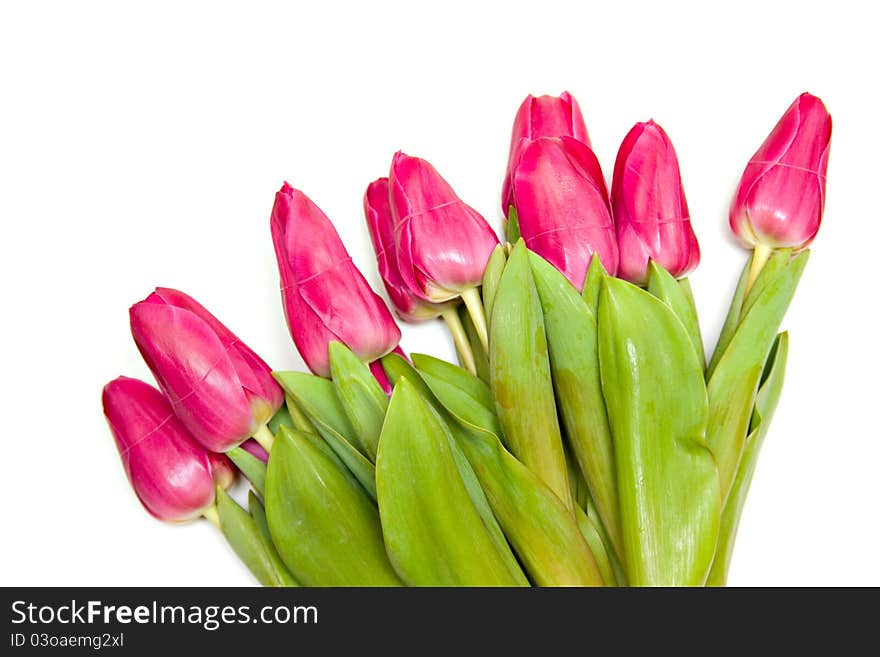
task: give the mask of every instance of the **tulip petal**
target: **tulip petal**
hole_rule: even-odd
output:
[[[702,586],[705,581],[713,559],[721,509],[718,476],[712,454],[706,444],[708,404],[702,369],[683,326],[667,306],[639,288],[619,279],[605,278],[599,299],[599,352],[602,387],[613,437],[626,568],[631,586]]]
[[[320,438],[282,427],[275,441],[267,472],[266,513],[273,540],[283,561],[295,578],[305,586],[397,586],[401,583],[389,562],[382,539],[382,532],[376,507],[357,481],[326,446],[319,446]]]

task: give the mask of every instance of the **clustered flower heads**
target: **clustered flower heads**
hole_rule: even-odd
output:
[[[460,365],[400,349],[401,332],[388,306],[358,271],[330,220],[310,198],[286,183],[276,195],[270,219],[284,310],[292,340],[311,372],[275,371],[204,307],[183,292],[160,287],[130,308],[132,337],[160,388],[123,376],[105,385],[101,401],[126,473],[143,506],[160,521],[181,522],[204,516],[216,524],[257,581],[271,586],[700,586],[725,584],[737,528],[760,450],[781,392],[788,351],[787,333],[778,330],[804,268],[824,210],[831,119],[820,99],[805,93],[795,100],[745,168],[730,209],[730,228],[750,253],[708,364],[688,277],[701,257],[670,136],[654,121],[636,124],[620,144],[609,189],[591,145],[579,104],[569,93],[527,98],[516,113],[502,195],[506,239],[502,242],[481,214],[458,197],[449,182],[426,160],[396,152],[387,175],[367,185],[362,205],[386,293],[398,318],[409,323],[443,318],[452,334]],[[246,510],[226,492],[240,471],[251,485]]]

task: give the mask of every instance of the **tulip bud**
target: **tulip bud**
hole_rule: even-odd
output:
[[[393,221],[391,209],[388,178],[380,178],[369,185],[364,197],[364,208],[367,225],[376,256],[379,272],[389,297],[399,316],[406,321],[417,321],[438,317],[449,308],[449,304],[437,304],[424,301],[409,289],[404,282],[398,268],[396,247],[394,242]]]
[[[398,267],[402,280],[412,293],[424,300],[434,303],[448,301],[480,285],[486,264],[498,242],[497,236],[481,215],[459,198],[448,183],[427,161],[397,152],[393,158],[389,180],[391,205]]]
[[[104,413],[115,439],[127,476],[143,506],[157,519],[173,522],[191,520],[201,515],[213,505],[215,484],[212,474],[208,452],[194,441],[172,411],[171,405],[159,391],[142,381],[120,376],[104,387],[102,397]]]
[[[269,366],[195,300],[181,292],[166,288],[157,288],[153,293],[130,309],[131,331],[139,350],[171,403],[175,413],[190,433],[209,451],[218,452],[228,451],[259,430],[272,416],[284,402],[283,393],[272,377]]]
[[[745,168],[730,210],[730,227],[741,243],[750,248],[760,245],[766,248],[792,248],[795,252],[805,249],[813,240],[819,228],[824,207],[826,178],[832,123],[830,117],[821,99],[804,92],[791,105]]]
[[[618,276],[636,284],[645,285],[649,260],[653,260],[677,278],[684,277],[698,265],[700,256],[699,245],[691,226],[688,208],[682,185],[677,157],[671,141],[661,127],[651,120],[634,126],[623,140],[616,159],[611,194],[619,254]]]
[[[329,219],[305,194],[285,183],[277,194],[271,217],[271,230],[280,274],[282,298],[288,327],[295,344],[308,367],[317,375],[330,377],[328,349],[330,341],[338,341],[348,346],[362,361],[371,362],[390,352],[399,342],[401,334],[384,302],[370,287],[351,259]]]
[[[512,174],[512,189],[520,233],[528,248],[555,266],[578,290],[582,289],[592,254],[597,253],[603,266],[612,275],[617,271],[618,252],[607,188],[597,158],[587,145],[573,138],[557,138],[541,138],[524,144]]]
[[[209,462],[213,480],[216,486],[219,486],[225,490],[232,486],[235,482],[237,475],[237,470],[228,457],[223,454],[208,452]],[[247,442],[257,442],[252,440]]]
[[[544,137],[571,137],[586,144],[591,145],[583,117],[578,103],[566,90],[558,97],[547,95],[536,97],[532,95],[527,96],[517,111],[513,126],[508,164],[502,191],[502,213],[507,216],[510,206],[514,204],[512,185],[513,170],[519,158],[519,152],[523,145],[523,140],[529,141]]]

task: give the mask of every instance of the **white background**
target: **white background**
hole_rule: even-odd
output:
[[[395,149],[429,158],[467,201],[500,227],[499,196],[513,115],[525,94],[570,91],[580,100],[598,157],[609,174],[619,142],[634,122],[653,117],[668,131],[677,147],[690,207],[704,258],[692,279],[708,345],[713,345],[745,253],[731,241],[725,220],[728,201],[747,160],[798,92],[808,90],[823,97],[835,120],[825,221],[785,325],[792,333],[787,385],[760,462],[742,526],[729,582],[739,585],[880,585],[878,490],[876,263],[880,239],[877,203],[878,101],[874,21],[845,3],[763,2],[731,3],[434,3],[308,3],[174,3],[6,2],[0,10],[0,200],[2,289],[3,529],[0,583],[7,585],[248,585],[254,583],[208,522],[167,526],[147,516],[130,490],[101,412],[100,387],[119,374],[148,377],[128,333],[127,308],[157,285],[180,287],[204,303],[277,369],[303,368],[284,325],[268,223],[274,193],[284,178],[308,193],[334,221],[353,257],[374,285],[379,283],[363,222],[360,198],[367,183],[385,173]],[[451,357],[452,350],[440,324],[404,329],[403,346]]]

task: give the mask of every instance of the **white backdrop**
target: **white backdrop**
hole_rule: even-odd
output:
[[[654,117],[675,142],[703,259],[692,280],[708,345],[713,345],[745,254],[729,237],[725,212],[743,166],[789,103],[804,89],[823,97],[834,119],[825,221],[785,325],[792,333],[786,389],[763,451],[744,519],[729,581],[736,585],[880,584],[877,473],[880,456],[877,422],[876,253],[878,246],[878,94],[874,67],[880,59],[870,19],[844,3],[762,2],[734,3],[507,3],[445,2],[428,9],[420,3],[237,3],[3,2],[0,17],[0,264],[2,268],[2,388],[5,502],[0,582],[5,585],[248,585],[254,582],[207,522],[169,527],[148,517],[130,490],[100,408],[101,385],[119,374],[148,377],[128,333],[127,308],[157,285],[177,287],[197,297],[277,369],[303,368],[284,325],[268,222],[274,193],[285,178],[311,196],[335,222],[354,259],[374,285],[379,286],[360,202],[366,183],[385,173],[396,149],[430,159],[465,199],[500,228],[499,196],[513,115],[525,94],[570,91],[580,100],[598,158],[609,175],[619,142],[634,122]],[[453,356],[441,324],[404,329],[403,347]]]

